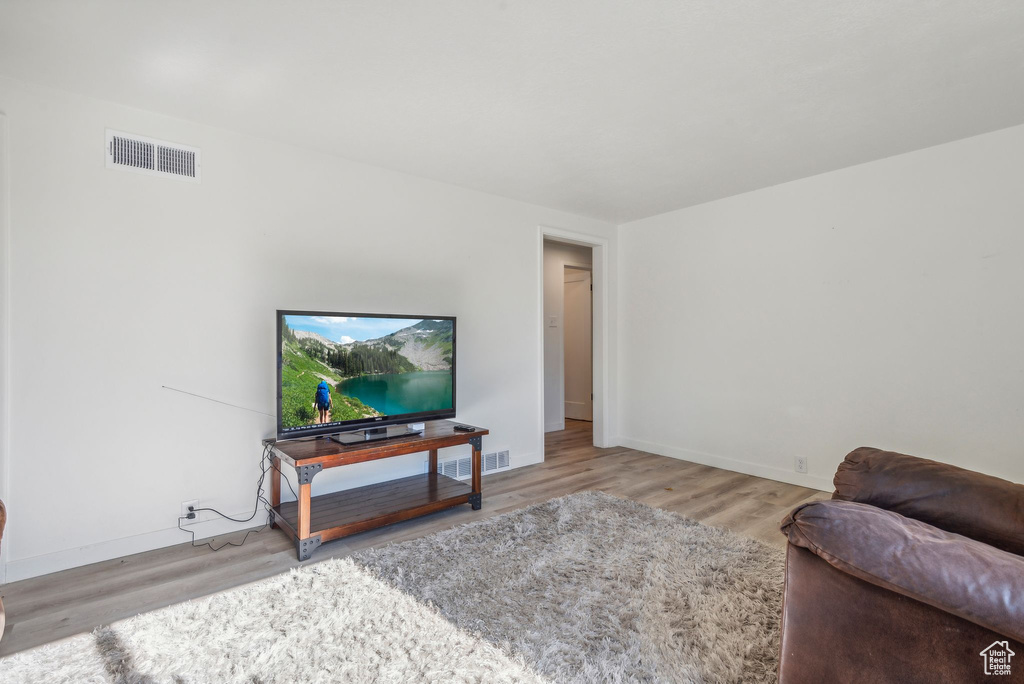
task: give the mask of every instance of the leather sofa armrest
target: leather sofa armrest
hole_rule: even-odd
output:
[[[851,452],[840,465],[834,478],[835,491],[833,499],[871,504],[958,534],[964,535],[1018,555],[1024,555],[1024,485],[931,460],[868,447],[861,447]]]
[[[798,507],[782,521],[782,530],[792,544],[809,550],[839,570],[865,581],[932,606],[1019,641],[1024,640],[1024,558],[977,541],[870,505],[835,500],[808,503]]]

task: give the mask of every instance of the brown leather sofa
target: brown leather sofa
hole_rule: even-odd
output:
[[[837,471],[833,499],[801,505],[782,521],[782,530],[788,537],[779,673],[780,684],[858,682],[936,683],[941,682],[1024,682],[1024,486],[933,461],[871,448],[860,448],[850,453]],[[993,675],[1002,665],[1009,664],[1009,674]]]

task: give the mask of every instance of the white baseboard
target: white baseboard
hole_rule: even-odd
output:
[[[565,429],[564,419],[556,422],[550,422],[545,424],[545,432],[561,431]]]
[[[593,420],[593,411],[588,409],[588,404],[584,402],[564,401],[564,418],[569,419],[591,421]]]
[[[792,472],[781,468],[703,452],[625,437],[619,437],[618,442],[621,446],[709,466],[828,492],[832,492],[834,488],[831,479],[818,476]]]
[[[59,571],[114,559],[139,553],[189,542],[192,537],[175,527],[134,536],[111,540],[22,559],[9,560],[6,565],[7,583],[40,576]],[[266,514],[255,517],[250,523],[236,523],[221,519],[205,521],[183,528],[194,532],[197,540],[238,531],[265,524]],[[248,512],[232,517],[244,517],[251,513],[251,508]]]
[[[538,464],[544,461],[543,455],[539,452],[533,452],[528,454],[522,454],[518,456],[512,455],[509,471],[518,468]],[[483,493],[486,498],[487,493],[485,489]],[[507,470],[500,472],[508,472]]]

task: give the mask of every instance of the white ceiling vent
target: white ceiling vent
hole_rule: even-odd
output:
[[[198,148],[191,147],[107,129],[106,134],[106,168],[119,168],[146,174],[173,178],[195,182],[201,182],[201,154]]]

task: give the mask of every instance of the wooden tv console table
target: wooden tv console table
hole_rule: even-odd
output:
[[[285,530],[295,541],[298,559],[304,561],[324,542],[467,503],[475,510],[481,509],[481,457],[482,437],[490,432],[478,426],[474,432],[455,431],[453,421],[430,421],[422,434],[405,435],[385,440],[343,444],[327,439],[280,441],[273,444],[274,467],[271,474],[271,525]],[[429,472],[357,488],[311,497],[311,483],[315,475],[324,469],[415,453],[429,450]],[[467,484],[438,473],[438,449],[463,444],[472,445],[472,485]],[[299,486],[298,501],[281,502],[281,467],[282,462],[289,465],[296,471]]]

